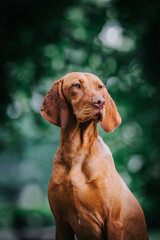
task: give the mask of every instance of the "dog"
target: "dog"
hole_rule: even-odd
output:
[[[60,144],[54,159],[52,173],[48,189],[48,196],[50,207],[55,219],[56,225],[56,240],[73,240],[75,236],[80,240],[148,240],[145,218],[142,210],[137,200],[128,188],[116,170],[110,149],[108,147],[98,135],[97,125],[99,121],[101,126],[106,132],[111,132],[121,124],[121,118],[114,102],[101,80],[96,76],[90,73],[73,72],[66,75],[62,78],[55,82],[45,97],[41,109],[41,114],[45,119],[61,128],[60,139]]]

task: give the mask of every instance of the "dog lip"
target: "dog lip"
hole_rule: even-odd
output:
[[[77,119],[81,122],[85,122],[91,120],[91,119],[95,120],[102,121],[104,116],[103,115],[103,109],[96,109],[92,112],[93,113],[88,116],[89,117],[82,118],[78,117]]]
[[[102,121],[103,117],[101,113],[100,112],[96,114],[92,117],[94,118],[95,117],[97,117],[99,121]]]
[[[97,111],[96,112],[93,116],[92,118],[94,119],[95,117],[97,120],[97,117],[99,121],[102,121],[103,119],[103,111],[100,109]]]

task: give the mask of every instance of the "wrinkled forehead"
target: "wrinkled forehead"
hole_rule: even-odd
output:
[[[78,82],[82,83],[82,84],[91,86],[95,84],[97,85],[98,84],[103,84],[99,78],[95,75],[90,73],[75,72],[71,73],[70,73],[64,76],[63,78],[64,84],[63,82],[64,86],[67,85],[71,85]]]

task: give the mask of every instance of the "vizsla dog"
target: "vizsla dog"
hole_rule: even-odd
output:
[[[52,174],[49,184],[48,196],[51,209],[55,218],[56,224],[56,240],[73,240],[75,235],[81,240],[148,240],[145,220],[143,212],[138,202],[126,185],[120,176],[116,171],[112,155],[108,147],[98,135],[97,126],[98,121],[106,132],[111,132],[122,122],[114,102],[99,78],[92,74],[76,72],[67,74],[60,80],[55,82],[47,94],[42,104],[41,111],[41,115],[51,123],[61,127],[60,144],[54,159]]]

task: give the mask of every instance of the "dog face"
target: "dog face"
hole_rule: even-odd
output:
[[[70,73],[72,74],[67,74],[63,79],[63,93],[66,100],[71,106],[76,117],[78,121],[83,122],[93,119],[102,121],[104,119],[105,113],[105,104],[104,93],[105,87],[98,77],[92,74],[84,73]]]
[[[61,127],[62,129],[66,129],[69,118],[70,110],[76,117],[77,121],[84,122],[92,119],[98,122],[99,121],[104,130],[108,132],[112,131],[121,123],[121,119],[118,112],[114,102],[110,96],[107,90],[104,85],[97,76],[89,73],[82,73],[77,72],[73,73],[66,74],[61,80],[55,82],[47,94],[42,104],[41,111],[41,115],[50,122]]]

